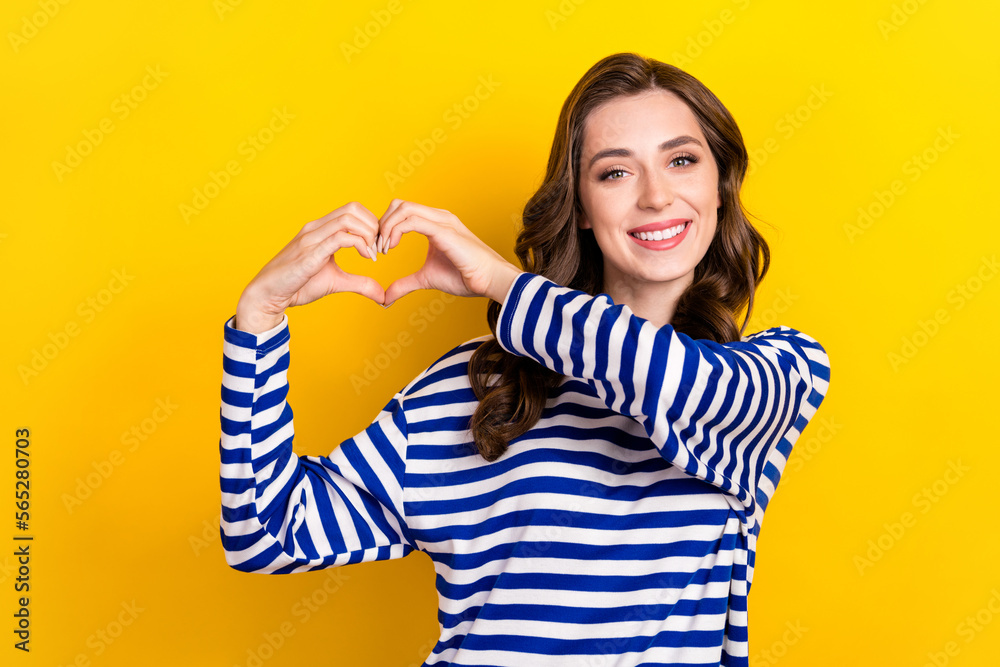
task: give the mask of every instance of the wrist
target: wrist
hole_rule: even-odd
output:
[[[259,334],[274,328],[283,321],[284,313],[268,313],[252,305],[241,298],[238,304],[233,322],[233,328],[253,334]]]
[[[502,305],[512,285],[516,279],[523,271],[512,264],[507,263],[497,273],[494,277],[486,296]]]
[[[242,331],[253,334],[258,335],[276,327],[283,321],[284,315],[279,316],[276,318],[271,318],[254,314],[248,315],[243,313],[237,312],[233,320],[233,328]]]

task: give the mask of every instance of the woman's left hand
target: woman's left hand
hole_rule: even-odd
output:
[[[458,296],[486,296],[502,304],[511,284],[521,271],[474,235],[455,215],[444,209],[437,209],[406,200],[394,199],[379,221],[378,250],[384,254],[398,245],[403,234],[414,231],[426,237],[429,242],[427,257],[422,267],[414,273],[394,281],[385,291],[386,306],[417,289],[436,289]]]

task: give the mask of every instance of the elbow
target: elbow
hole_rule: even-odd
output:
[[[274,558],[267,558],[270,551],[262,541],[262,532],[255,531],[249,534],[227,533],[225,524],[220,532],[221,541],[226,562],[229,567],[242,572],[252,573],[265,571],[271,563]]]
[[[226,562],[229,567],[235,570],[246,573],[270,573],[274,571],[276,564],[273,558],[269,558],[267,549],[263,551],[254,548],[240,549],[227,548],[224,542],[223,548]]]
[[[229,567],[240,572],[251,573],[259,572],[259,568],[253,566],[252,561],[254,559],[246,559],[243,555],[226,550],[224,550],[226,562]]]
[[[253,558],[248,554],[246,549],[234,543],[239,539],[222,533],[221,538],[224,556],[227,564],[230,568],[243,572],[252,572],[256,571],[252,564]]]

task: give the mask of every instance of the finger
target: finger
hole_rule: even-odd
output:
[[[441,226],[446,224],[448,213],[439,209],[435,209],[413,202],[403,202],[381,223],[379,232],[382,243],[383,252],[398,245],[404,232],[415,230],[429,238],[433,237],[435,233]]]
[[[420,289],[425,289],[419,276],[420,271],[403,277],[396,280],[385,289],[385,299],[384,303],[387,307],[400,298]]]
[[[381,240],[381,246],[384,252],[398,244],[401,235],[393,233],[394,227],[404,220],[415,215],[439,224],[446,222],[447,217],[452,217],[448,211],[437,209],[411,201],[400,200],[398,204],[384,215],[380,223],[379,233]]]
[[[377,251],[384,254],[387,249],[385,245],[385,239],[388,233],[384,234],[382,230],[385,221],[403,204],[405,200],[396,198],[392,200],[386,210],[378,221],[379,230],[377,242]]]
[[[366,297],[380,304],[384,304],[385,298],[385,293],[381,285],[371,277],[358,275],[346,272],[341,269],[339,278],[336,288],[336,292],[353,292]]]
[[[374,259],[374,254],[369,243],[365,237],[361,235],[353,233],[348,229],[340,229],[329,237],[329,247],[333,249],[328,256],[332,256],[339,249],[350,247],[354,247],[362,257]]]
[[[340,217],[330,220],[323,226],[305,234],[302,238],[302,243],[307,246],[317,246],[329,242],[329,239],[336,237],[338,245],[331,252],[349,245],[356,245],[362,256],[375,260],[375,254],[373,249],[376,237],[376,229],[373,224],[357,218],[350,214],[345,214]],[[364,250],[352,241],[344,239],[345,232],[363,240]]]
[[[369,257],[368,248],[362,236],[353,234],[346,230],[340,230],[310,248],[306,249],[296,264],[296,272],[300,275],[296,276],[296,282],[300,284],[305,282],[317,274],[331,259],[336,251],[346,247],[354,247],[364,257]]]
[[[383,237],[386,250],[398,246],[404,234],[411,232],[416,232],[426,237],[433,245],[436,238],[441,237],[446,230],[445,223],[440,220],[429,218],[419,213],[414,212],[401,219],[394,221]]]
[[[322,226],[328,222],[346,213],[353,214],[356,218],[373,222],[377,225],[377,218],[368,208],[356,201],[352,201],[338,208],[319,218],[308,223],[302,228],[305,232]]]
[[[364,236],[367,245],[373,249],[369,256],[374,260],[378,226],[378,221],[373,213],[358,202],[352,202],[335,210],[325,216],[307,224],[300,233],[305,243],[318,243],[341,227],[347,227],[354,233]]]
[[[386,210],[379,219],[380,224],[389,216],[403,204],[406,200],[395,198],[390,203]]]

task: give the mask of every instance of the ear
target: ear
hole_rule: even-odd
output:
[[[577,225],[579,229],[591,229],[592,227],[586,215],[582,213],[578,215]]]
[[[717,209],[720,209],[722,206],[721,193],[721,189],[717,191]]]

